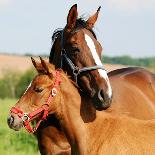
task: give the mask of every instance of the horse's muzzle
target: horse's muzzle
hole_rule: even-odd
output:
[[[110,107],[112,101],[112,97],[108,97],[110,96],[106,93],[102,90],[102,89],[97,92],[99,93],[96,93],[93,99],[93,102],[96,109],[100,111],[103,110],[104,110]]]
[[[23,122],[22,121],[18,116],[14,115],[10,115],[7,119],[7,123],[10,128],[16,131],[19,131],[23,126]]]

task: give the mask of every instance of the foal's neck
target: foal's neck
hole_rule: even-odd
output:
[[[68,139],[72,149],[72,154],[76,154],[75,152],[80,155],[85,154],[86,148],[82,146],[86,146],[87,140],[86,134],[87,132],[86,124],[84,123],[92,121],[95,119],[95,110],[91,104],[92,104],[90,100],[90,99],[85,96],[80,96],[79,92],[78,91],[69,80],[65,78],[65,82],[62,83],[61,88],[61,95],[62,93],[60,105],[58,107],[60,108],[57,116],[58,116],[63,129],[64,129],[65,134]],[[89,112],[89,116],[88,114]],[[92,112],[92,116],[91,114]]]

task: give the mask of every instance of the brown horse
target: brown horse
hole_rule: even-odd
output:
[[[31,120],[31,116],[42,107],[46,106],[47,109],[50,114],[54,113],[56,117],[59,121],[68,140],[71,146],[71,150],[72,154],[88,155],[88,154],[92,155],[96,154],[100,155],[105,154],[109,155],[124,154],[135,154],[139,155],[143,154],[154,155],[155,153],[155,137],[154,139],[155,131],[155,120],[149,121],[144,120],[140,120],[129,117],[124,114],[119,113],[115,113],[111,110],[100,111],[96,111],[91,100],[88,96],[80,96],[77,88],[74,83],[70,81],[68,77],[62,72],[56,71],[52,65],[48,63],[41,59],[41,63],[36,62],[33,60],[34,65],[39,74],[35,77],[30,86],[14,107],[15,110],[11,110],[11,121],[9,125],[12,128],[16,130],[20,130],[23,125],[27,121]],[[42,111],[36,114],[32,119],[40,119],[42,116]],[[139,97],[139,102],[143,104],[143,100]],[[152,95],[150,91],[150,96],[145,98],[151,99]],[[127,78],[128,82],[133,79]],[[119,74],[123,73],[121,69]],[[142,109],[139,113],[143,113]],[[146,85],[145,87],[146,91],[147,89]],[[136,73],[139,71],[137,69]],[[132,72],[134,74],[133,69]],[[55,92],[53,95],[53,91]]]
[[[100,6],[97,11],[94,15],[93,15],[86,21],[81,18],[78,18],[77,5],[73,5],[70,10],[67,19],[67,23],[64,29],[60,30],[56,30],[53,35],[53,44],[50,55],[49,62],[55,64],[56,68],[61,68],[69,74],[72,78],[79,86],[82,94],[88,95],[92,100],[97,110],[101,110],[106,109],[111,106],[112,96],[112,89],[106,72],[101,61],[102,48],[96,37],[96,36],[92,29],[95,24],[97,20],[100,9]]]

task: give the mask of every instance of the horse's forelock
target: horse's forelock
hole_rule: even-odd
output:
[[[85,28],[91,32],[95,39],[97,39],[96,35],[93,29],[90,29],[87,27],[86,20],[85,20],[81,17],[77,19],[76,24],[73,30],[71,31],[73,32],[77,30],[78,29],[80,29]],[[52,43],[53,45],[55,41],[60,35],[61,37],[61,34],[63,30],[62,28],[57,28],[59,29],[54,30],[52,37]]]

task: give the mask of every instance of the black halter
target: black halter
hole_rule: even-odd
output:
[[[79,68],[77,65],[76,67],[70,58],[69,58],[66,51],[64,47],[64,30],[62,30],[61,35],[61,61],[60,66],[62,69],[64,60],[67,62],[71,69],[74,76],[74,79],[77,84],[77,79],[78,75],[82,74],[81,73],[94,70],[99,69],[105,70],[102,64],[102,67],[101,65],[97,65],[89,67],[87,67]]]

